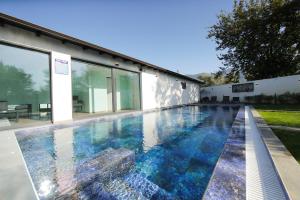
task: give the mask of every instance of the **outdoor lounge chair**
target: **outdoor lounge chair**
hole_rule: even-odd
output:
[[[240,98],[238,97],[233,97],[232,99],[232,103],[240,103]]]
[[[230,102],[230,97],[228,96],[223,96],[223,100],[222,103],[227,104],[231,103]]]
[[[30,104],[23,104],[15,106],[15,109],[14,110],[18,113],[18,117],[19,116],[30,118],[30,116],[32,112],[32,105]]]
[[[201,103],[209,103],[209,97],[204,97],[201,99]]]
[[[212,96],[211,99],[211,103],[217,103],[217,96]]]

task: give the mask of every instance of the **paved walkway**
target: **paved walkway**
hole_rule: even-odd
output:
[[[30,177],[26,167],[25,162],[23,158],[22,153],[19,147],[17,140],[13,131],[4,131],[0,133],[0,143],[1,141],[0,150],[0,164],[1,162],[0,169],[0,199],[11,200],[33,200],[38,199],[37,195],[34,189],[33,184]]]

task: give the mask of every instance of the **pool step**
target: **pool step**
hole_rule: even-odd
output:
[[[143,174],[137,172],[133,172],[122,179],[116,179],[109,183],[106,187],[106,191],[108,192],[118,200],[129,200],[133,199],[146,200],[155,199],[172,200],[176,199],[170,194],[166,191],[147,179]]]
[[[155,184],[147,179],[146,177],[139,173],[132,173],[127,176],[126,175],[125,181],[129,186],[133,188],[144,196],[149,199],[161,188]]]
[[[97,157],[87,161],[78,166],[76,170],[77,170],[77,182],[84,186],[86,182],[88,184],[96,179],[104,183],[109,182],[116,178],[121,177],[127,174],[134,165],[135,161],[135,156],[134,151],[129,150],[124,148],[116,149],[109,148],[105,150]]]
[[[128,185],[127,183],[120,179],[116,179],[112,181],[106,186],[106,191],[113,195],[117,200],[148,200],[148,198],[144,197],[141,193],[137,191],[133,188]]]

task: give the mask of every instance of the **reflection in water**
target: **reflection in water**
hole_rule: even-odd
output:
[[[55,158],[56,179],[57,185],[57,189],[60,194],[64,194],[71,189],[75,188],[76,184],[73,180],[73,179],[75,175],[74,166],[73,135],[73,128],[67,128],[63,129],[55,130],[54,133]]]
[[[35,186],[41,199],[65,198],[80,199],[174,199],[179,198],[190,199],[201,198],[207,185],[215,165],[222,150],[237,110],[230,107],[208,107],[191,106],[187,107],[149,113],[133,117],[124,117],[113,120],[109,119],[102,121],[90,121],[77,126],[60,129],[44,128],[31,132],[19,131],[16,135]]]
[[[143,123],[143,134],[144,132],[143,142],[144,152],[146,152],[159,143],[158,137],[157,133],[156,120],[158,114],[155,112],[154,112],[143,116],[143,122],[147,122],[148,123]]]

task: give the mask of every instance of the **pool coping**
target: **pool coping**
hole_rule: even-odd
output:
[[[203,200],[236,199],[246,199],[246,173],[245,140],[245,107],[241,106],[232,125],[230,132],[224,146],[224,148],[219,158],[215,167],[212,175],[205,192],[202,198]]]
[[[1,162],[0,169],[0,194],[3,199],[34,199],[38,200],[39,198],[30,175],[25,161],[19,145],[15,136],[14,131],[8,130],[10,131],[5,131],[0,135],[0,139],[2,143],[0,147],[0,164]]]
[[[281,182],[289,198],[295,200],[300,200],[300,166],[296,160],[282,143],[258,112],[250,105],[250,110],[253,116],[256,125],[260,133],[262,139],[267,149],[273,163],[274,167]]]

